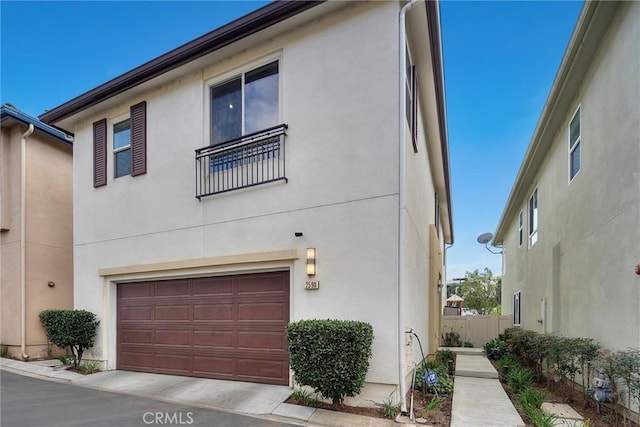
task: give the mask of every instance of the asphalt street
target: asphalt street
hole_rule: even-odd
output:
[[[292,426],[294,425],[219,411],[170,403],[132,396],[112,393],[75,386],[64,383],[42,380],[5,371],[0,372],[0,402],[1,408],[0,427],[54,427],[81,426],[85,427],[112,426],[140,427],[161,425],[166,426],[262,427],[273,427]]]

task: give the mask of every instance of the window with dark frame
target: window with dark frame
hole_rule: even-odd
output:
[[[114,178],[117,178],[131,174],[131,122],[129,118],[113,125],[113,142],[114,164]]]
[[[580,170],[581,166],[581,131],[580,112],[580,108],[578,108],[571,121],[569,127],[569,181],[571,182]]]
[[[521,247],[523,243],[523,236],[524,232],[523,228],[523,211],[520,211],[518,218],[518,247]]]
[[[513,301],[513,325],[516,326],[520,326],[521,324],[521,292],[519,291],[515,293],[514,292]]]
[[[538,220],[538,198],[537,187],[532,194],[529,200],[529,208],[528,206],[529,214],[529,247],[531,247],[537,242]]]
[[[407,121],[409,125],[414,153],[418,152],[417,142],[418,112],[418,103],[417,99],[418,95],[417,90],[417,80],[416,67],[412,64],[408,49],[406,49],[406,79],[405,77],[406,85],[405,106],[406,110],[405,112]]]

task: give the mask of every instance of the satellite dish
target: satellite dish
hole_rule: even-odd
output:
[[[477,239],[478,243],[487,245],[493,238],[493,234],[491,233],[482,233]]]

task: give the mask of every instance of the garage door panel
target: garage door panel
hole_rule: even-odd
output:
[[[288,384],[289,368],[286,348],[285,329],[289,316],[289,272],[244,275],[118,284],[118,351],[117,368],[138,371],[185,375],[208,378],[228,379],[276,384]]]
[[[233,357],[198,356],[194,356],[194,373],[201,373],[199,376],[212,377],[219,377],[224,376],[228,378],[234,375],[234,371],[235,361]]]
[[[285,339],[282,333],[274,332],[248,332],[239,332],[238,337],[238,348],[245,349],[281,350],[285,349]]]
[[[154,340],[154,331],[149,329],[147,330],[137,330],[135,329],[131,330],[125,329],[120,330],[121,339],[120,340],[121,344],[153,344]]]
[[[282,377],[284,369],[284,363],[281,361],[274,361],[250,359],[239,359],[237,364],[238,368],[238,376],[248,378],[260,378],[264,380],[275,380]]]
[[[284,302],[280,302],[276,303],[272,302],[273,303],[244,303],[238,304],[238,321],[273,321],[284,322],[284,319],[288,317],[288,308]]]
[[[165,305],[163,306],[155,306],[155,321],[188,321],[190,318],[190,305]]]
[[[186,375],[190,372],[190,357],[186,355],[166,354],[156,354],[154,362],[155,362],[154,367],[158,369],[176,371],[182,372]]]
[[[261,274],[263,275],[252,275],[240,278],[238,281],[238,294],[242,296],[246,294],[255,294],[257,293],[262,294],[266,293],[270,294],[279,293],[288,293],[288,283],[285,284],[281,275]]]
[[[155,335],[155,344],[161,344],[177,346],[187,346],[190,344],[190,340],[191,330],[176,330],[166,329],[164,330],[156,330]]]
[[[121,307],[120,312],[120,318],[122,321],[139,320],[153,320],[153,312],[152,307],[129,306],[127,307]]]
[[[120,284],[118,291],[120,295],[124,298],[149,297],[153,296],[153,283],[129,283],[125,284]]]
[[[206,347],[229,348],[233,348],[233,339],[234,335],[233,331],[194,331],[193,338],[193,342],[194,346]]]
[[[193,306],[194,316],[194,321],[204,320],[205,321],[233,321],[233,304],[231,303],[217,304],[199,304]]]
[[[185,283],[184,281],[159,281],[154,283],[154,296],[159,297],[167,297],[165,296],[179,297],[180,296],[189,297],[190,293],[189,286],[189,282]]]
[[[212,278],[194,279],[193,284],[194,287],[193,294],[198,296],[215,295],[213,296],[234,295],[233,283],[233,279],[229,277],[210,277]]]

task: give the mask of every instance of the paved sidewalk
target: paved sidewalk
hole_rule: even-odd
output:
[[[149,398],[162,401],[256,416],[277,421],[307,426],[350,427],[386,427],[399,426],[391,420],[356,415],[283,403],[293,391],[290,387],[165,375],[119,371],[108,371],[87,375],[65,370],[57,361],[25,362],[2,358],[0,362],[0,368],[14,373],[69,383],[73,385],[112,392]],[[369,390],[364,390],[360,396],[377,402],[380,391],[373,385],[369,385]]]
[[[456,360],[455,382],[452,405],[451,427],[499,427],[503,426],[510,427],[525,426],[524,422],[510,400],[499,381],[497,372],[485,356],[479,352],[471,354],[458,354]]]

